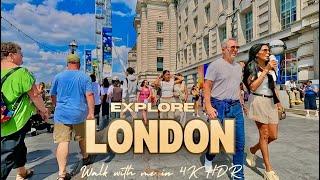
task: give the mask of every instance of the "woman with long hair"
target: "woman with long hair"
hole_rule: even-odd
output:
[[[195,113],[193,113],[193,116],[200,117],[199,114],[199,103],[200,95],[199,88],[195,85],[194,84],[191,90],[191,93],[193,97],[192,99],[194,103],[194,107]]]
[[[150,101],[152,94],[152,93],[147,80],[143,80],[140,87],[141,87],[139,92],[138,93],[138,98],[137,102],[142,103],[148,104]],[[145,109],[143,110],[142,111],[142,115],[145,126],[146,125],[148,124],[147,115],[147,110]]]
[[[101,94],[102,98],[101,96],[102,102],[102,121],[100,126],[99,129],[103,129],[106,125],[107,120],[108,122],[109,116],[109,103],[107,98],[107,94],[109,86],[110,86],[109,82],[107,78],[104,78],[103,81],[101,89]]]
[[[264,179],[271,180],[278,180],[279,178],[273,169],[270,162],[269,156],[270,154],[268,144],[277,139],[278,135],[278,123],[279,119],[278,114],[278,108],[282,109],[277,90],[275,86],[276,76],[275,70],[277,67],[277,62],[269,59],[270,53],[270,49],[268,44],[256,44],[251,47],[249,51],[249,60],[244,69],[244,73],[243,82],[250,91],[249,102],[249,107],[248,118],[254,120],[259,132],[259,142],[253,146],[247,149],[247,155],[246,160],[249,166],[254,167],[256,158],[255,153],[259,150],[261,150],[266,171],[264,173]]]
[[[163,75],[158,76],[154,83],[156,88],[160,88],[161,89],[160,98],[160,103],[174,103],[176,102],[174,96],[174,85],[183,81],[183,77],[182,77],[171,75],[169,70],[164,70],[162,74]],[[169,118],[170,119],[174,119],[174,113],[170,111],[168,112],[164,112],[160,113],[160,117],[161,119],[165,119]],[[176,81],[175,79],[176,77]]]

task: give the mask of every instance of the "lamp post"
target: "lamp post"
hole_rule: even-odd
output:
[[[285,53],[284,52],[286,48],[286,46],[284,42],[280,40],[272,40],[269,44],[270,46],[271,54],[274,55],[275,58],[278,63],[277,73],[278,75],[277,83],[280,83],[281,81],[280,72],[279,74],[280,70],[280,67],[281,55]],[[284,57],[285,65],[285,82],[286,80],[286,60]]]
[[[78,46],[77,45],[76,41],[74,40],[71,41],[73,42],[70,42],[69,47],[72,55],[73,54],[74,54]]]

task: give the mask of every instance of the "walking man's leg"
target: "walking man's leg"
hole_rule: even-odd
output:
[[[233,168],[234,175],[233,179],[244,179],[244,171],[243,173],[244,166],[243,168],[244,160],[244,150],[245,140],[244,121],[243,114],[241,108],[241,104],[234,106],[233,109],[235,117],[235,132],[236,130],[235,139],[235,153],[233,156],[233,160],[234,170]]]
[[[67,172],[66,171],[67,161],[69,150],[69,142],[61,142],[57,144],[59,145],[58,146],[56,152],[56,156],[59,168],[59,176],[65,176]]]
[[[60,124],[55,124],[54,126],[54,130],[53,135],[54,143],[58,143],[58,145],[56,151],[56,156],[59,168],[59,177],[65,177],[67,174],[66,169],[69,151],[69,144],[71,139],[72,133],[72,129],[70,125]]]

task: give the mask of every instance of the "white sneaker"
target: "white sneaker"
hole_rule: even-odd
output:
[[[264,180],[279,180],[279,176],[273,171],[266,172],[265,170],[264,175]]]
[[[315,117],[319,117],[319,112],[317,110],[315,113]]]
[[[246,149],[246,155],[247,153],[246,160],[247,164],[251,167],[255,167],[256,165],[256,155],[251,153],[250,149],[248,146]]]
[[[196,117],[200,117],[201,116],[197,114]]]
[[[206,158],[206,154],[205,156],[205,160],[204,164],[205,168],[205,172],[211,172],[213,169],[212,165],[212,161],[211,161]]]
[[[193,113],[193,116],[195,116],[195,113]]]
[[[309,118],[311,117],[310,114],[305,114],[307,115],[304,117]]]

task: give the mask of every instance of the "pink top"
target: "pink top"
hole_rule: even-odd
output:
[[[150,89],[148,88],[142,87],[141,91],[140,92],[139,97],[138,98],[140,99],[138,99],[140,103],[144,103],[144,100],[148,98],[150,95]]]

